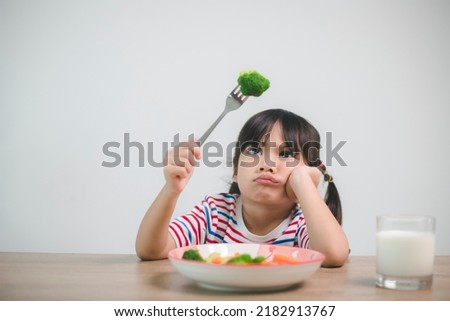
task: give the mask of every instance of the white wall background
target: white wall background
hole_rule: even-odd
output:
[[[162,169],[149,166],[139,167],[137,149],[131,149],[131,166],[108,168],[100,165],[113,160],[102,153],[105,142],[116,141],[123,147],[124,133],[129,133],[132,140],[145,144],[152,141],[155,147],[154,160],[161,161],[161,142],[171,142],[177,132],[183,140],[191,133],[200,135],[222,110],[226,96],[233,87],[240,70],[256,69],[271,80],[272,86],[261,98],[251,98],[242,109],[227,116],[210,138],[226,146],[236,139],[238,131],[246,119],[263,109],[280,107],[292,110],[309,119],[322,133],[332,132],[331,148],[341,141],[347,142],[338,153],[349,166],[342,166],[335,161],[329,168],[335,177],[344,205],[344,227],[350,241],[353,255],[374,255],[375,217],[380,214],[399,213],[429,214],[437,217],[437,254],[450,255],[450,211],[448,207],[450,148],[450,2],[444,0],[322,1],[229,0],[225,1],[187,0],[98,0],[92,1],[0,0],[0,251],[134,253],[134,240],[141,218],[163,183]],[[187,210],[206,193],[225,191],[232,169],[224,164],[218,168],[199,167],[178,205],[178,214]]]

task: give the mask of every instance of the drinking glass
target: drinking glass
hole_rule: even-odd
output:
[[[430,216],[412,215],[402,215],[392,216],[378,216],[377,221],[376,244],[376,285],[385,288],[401,290],[418,290],[431,288],[432,283],[435,252],[435,218]]]

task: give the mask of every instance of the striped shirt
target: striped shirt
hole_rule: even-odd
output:
[[[291,246],[307,248],[309,244],[309,239],[303,214],[299,206],[295,206],[288,217],[273,230],[267,234],[262,236],[253,234],[246,228],[242,215],[242,201],[239,195],[221,193],[223,194],[211,195],[206,196],[200,204],[194,207],[191,211],[172,220],[169,226],[169,232],[175,241],[177,247],[192,245],[218,243],[261,243]]]

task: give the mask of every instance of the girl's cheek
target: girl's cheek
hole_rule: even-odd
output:
[[[259,165],[259,157],[241,156],[239,160],[239,162],[238,167],[244,169],[253,168]]]

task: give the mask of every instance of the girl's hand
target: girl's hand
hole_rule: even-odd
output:
[[[166,188],[169,188],[173,192],[178,194],[182,192],[193,173],[194,169],[197,164],[197,160],[199,160],[201,155],[200,147],[193,141],[181,143],[168,151],[165,161],[164,174],[166,182]]]
[[[300,165],[294,169],[291,173],[286,184],[286,193],[289,198],[290,199],[295,202],[299,202],[298,201],[296,194],[294,191],[298,191],[302,188],[306,187],[311,186],[317,187],[319,183],[321,173],[320,170],[315,167],[304,165]]]
[[[342,266],[345,262],[349,253],[349,247],[347,238],[341,226],[320,194],[317,188],[322,172],[317,168],[304,165],[300,165],[291,172],[286,185],[286,193],[294,202],[299,204],[306,222],[309,239],[309,248],[320,252],[324,254],[326,258],[323,262],[322,266],[334,267],[335,266]]]

